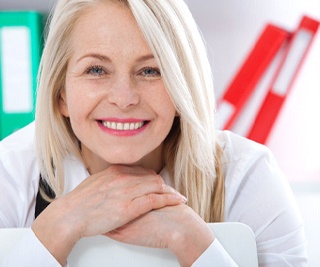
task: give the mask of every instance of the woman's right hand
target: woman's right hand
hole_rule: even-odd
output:
[[[170,187],[164,184],[163,179],[153,171],[144,169],[140,167],[131,167],[118,165],[110,167],[104,171],[90,176],[72,191],[66,195],[57,199],[46,208],[37,218],[32,225],[32,229],[37,237],[50,252],[59,262],[60,264],[64,265],[71,251],[80,238],[87,236],[92,236],[106,233],[124,225],[142,215],[154,209],[158,209],[166,206],[179,205],[185,201],[184,197]]]

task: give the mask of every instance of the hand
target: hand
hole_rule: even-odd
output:
[[[166,207],[151,211],[145,214],[123,226],[105,234],[107,236],[118,241],[136,245],[159,248],[169,248],[177,257],[181,266],[191,266],[194,261],[203,253],[214,240],[214,235],[208,226],[191,208],[183,204],[174,206]]]
[[[47,207],[35,221],[32,226],[33,231],[39,239],[61,264],[64,264],[73,247],[81,237],[97,235],[111,231],[154,209],[158,209],[167,206],[180,204],[184,201],[182,196],[170,187],[165,185],[163,179],[153,171],[138,167],[112,166],[102,172],[91,176],[84,180],[81,184],[68,194],[56,200]]]

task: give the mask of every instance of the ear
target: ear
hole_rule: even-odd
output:
[[[59,110],[62,115],[66,117],[69,117],[68,104],[67,106],[66,95],[65,90],[62,90],[61,95],[60,93],[59,104]]]

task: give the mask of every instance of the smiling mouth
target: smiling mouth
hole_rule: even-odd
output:
[[[112,130],[124,131],[137,130],[141,128],[146,124],[147,124],[147,121],[139,122],[128,122],[124,123],[118,122],[105,121],[101,121],[101,124],[105,127]]]

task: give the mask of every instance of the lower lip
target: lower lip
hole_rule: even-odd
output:
[[[125,137],[134,136],[140,134],[146,129],[149,124],[149,122],[145,123],[141,128],[134,130],[117,130],[108,128],[101,124],[103,123],[99,122],[98,123],[99,127],[105,132],[111,135]]]

